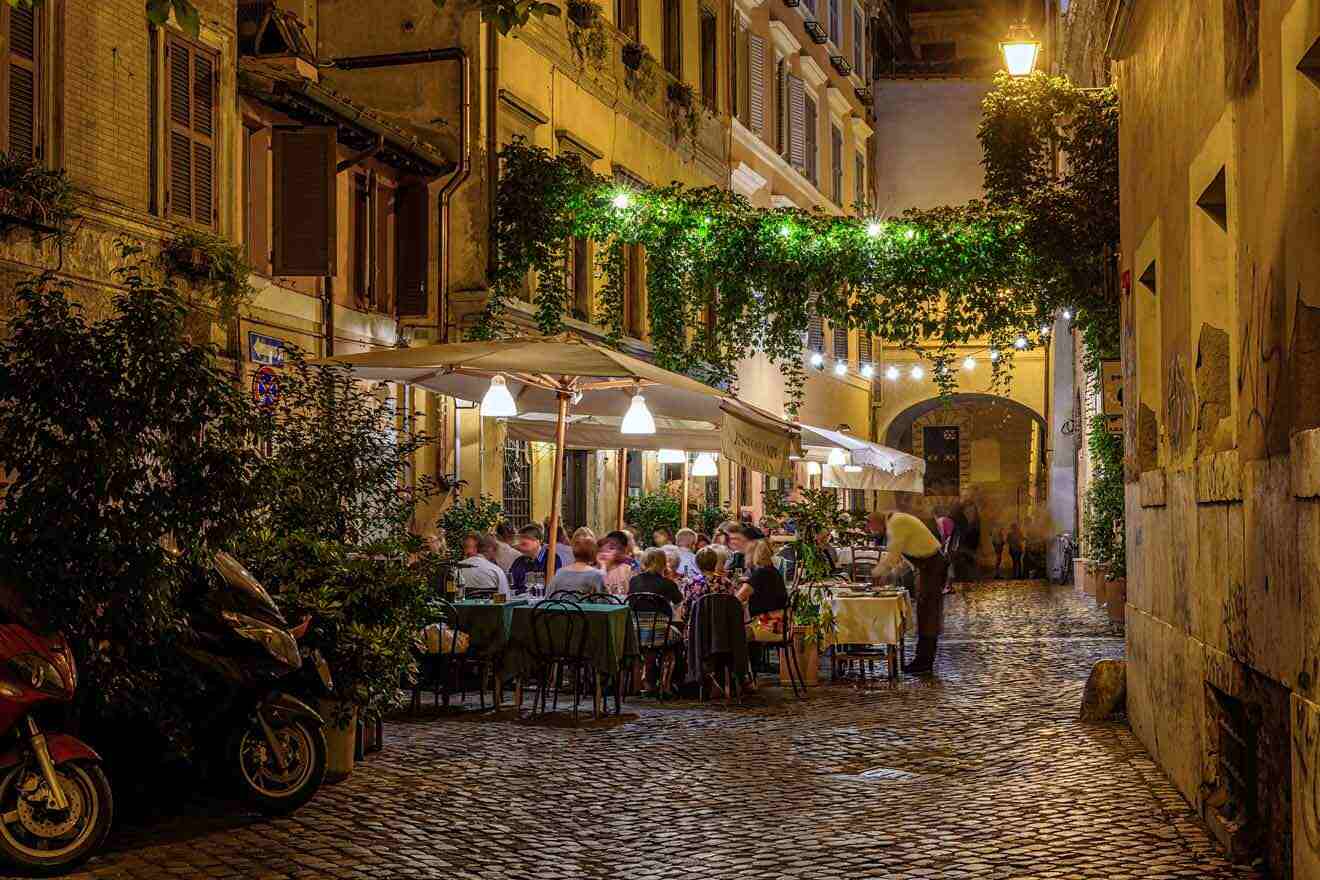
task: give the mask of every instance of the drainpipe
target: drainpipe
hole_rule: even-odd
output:
[[[486,107],[486,125],[487,197],[488,223],[493,227],[496,210],[497,186],[499,178],[497,117],[498,118],[499,32],[490,24],[486,24],[487,34],[487,59],[485,101]],[[489,280],[493,280],[497,263],[497,259],[492,236],[487,237],[487,275]]]

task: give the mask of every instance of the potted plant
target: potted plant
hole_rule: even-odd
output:
[[[624,45],[621,50],[621,56],[622,62],[627,69],[631,71],[637,71],[642,65],[649,52],[645,45],[639,42],[635,41]]]
[[[638,497],[629,499],[625,509],[625,521],[638,531],[634,536],[640,546],[649,547],[656,529],[665,528],[672,534],[679,528],[681,510],[679,498],[665,489],[661,489]]]
[[[837,629],[829,601],[833,594],[826,581],[832,573],[828,559],[820,549],[818,538],[823,534],[847,528],[850,522],[848,515],[839,508],[837,495],[832,489],[803,490],[797,500],[791,500],[778,493],[766,493],[766,512],[777,520],[793,523],[794,539],[786,550],[794,560],[793,585],[793,606],[790,610],[795,646],[804,680],[807,684],[817,684],[820,649]]]
[[[241,306],[249,301],[255,292],[249,282],[251,271],[238,248],[222,237],[201,230],[183,229],[163,243],[160,254],[160,266],[167,277],[181,278],[194,288],[205,293],[215,304],[217,310],[222,317],[231,320],[236,317]]]
[[[588,62],[598,69],[604,66],[608,54],[609,44],[609,36],[605,28],[602,10],[599,3],[594,0],[570,0],[567,6],[566,31],[568,40],[580,66]]]

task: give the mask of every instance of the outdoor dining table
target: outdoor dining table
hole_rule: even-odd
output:
[[[491,664],[498,674],[500,670],[502,657],[509,642],[515,608],[527,605],[527,599],[520,597],[514,597],[501,604],[486,600],[460,600],[452,603],[457,615],[457,627],[469,637],[468,658]],[[503,695],[503,675],[495,674],[495,707],[501,706]]]
[[[894,680],[898,673],[898,658],[902,655],[905,632],[909,621],[914,617],[911,603],[906,593],[879,593],[873,594],[839,591],[830,596],[829,601],[835,627],[828,640],[828,645],[835,649],[836,662],[834,667],[837,672],[838,648],[845,646],[868,646],[883,645],[887,647],[889,677]]]
[[[576,606],[585,616],[587,626],[584,650],[594,669],[601,673],[619,673],[628,661],[641,655],[636,628],[632,623],[631,610],[627,605],[582,603]],[[521,709],[523,681],[536,670],[538,662],[533,652],[532,627],[534,604],[522,603],[512,606],[507,646],[501,657],[501,675],[514,677],[519,681],[515,703]],[[596,697],[600,700],[600,691],[598,683]]]

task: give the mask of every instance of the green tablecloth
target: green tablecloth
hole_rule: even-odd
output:
[[[578,606],[583,612],[587,627],[585,652],[597,670],[607,674],[617,671],[626,659],[639,656],[636,628],[632,625],[630,609],[626,606],[607,604],[583,604]],[[534,605],[513,605],[511,630],[503,661],[503,670],[506,675],[527,675],[536,669],[536,661],[532,651],[532,622]]]
[[[512,599],[502,604],[480,601],[463,601],[452,603],[457,613],[459,629],[468,634],[470,640],[469,654],[474,657],[493,660],[504,651],[509,641],[515,607],[526,607],[526,599]]]

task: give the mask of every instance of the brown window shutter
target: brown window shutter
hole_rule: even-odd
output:
[[[371,208],[370,183],[367,174],[353,174],[352,209],[352,261],[353,292],[361,304],[371,305],[370,266],[370,212]]]
[[[750,84],[749,91],[749,118],[751,131],[764,138],[765,136],[765,92],[766,40],[758,35],[753,34],[748,37],[749,71]]]
[[[10,7],[5,9],[8,37],[6,123],[6,148],[10,156],[40,158],[39,117],[39,43],[38,14],[34,8]]]
[[[215,181],[215,122],[218,106],[218,52],[170,33],[166,43],[166,114],[169,128],[166,143],[167,191],[166,199],[169,217],[214,228],[217,220]]]
[[[273,128],[273,271],[275,275],[298,276],[331,276],[336,274],[336,178],[337,148],[336,130],[334,126],[278,127]]]
[[[424,184],[414,183],[399,188],[396,197],[395,227],[396,261],[396,294],[399,316],[428,316],[430,300],[428,293],[430,198],[428,189]]]
[[[639,39],[639,5],[638,0],[618,0],[618,29],[635,41]]]

